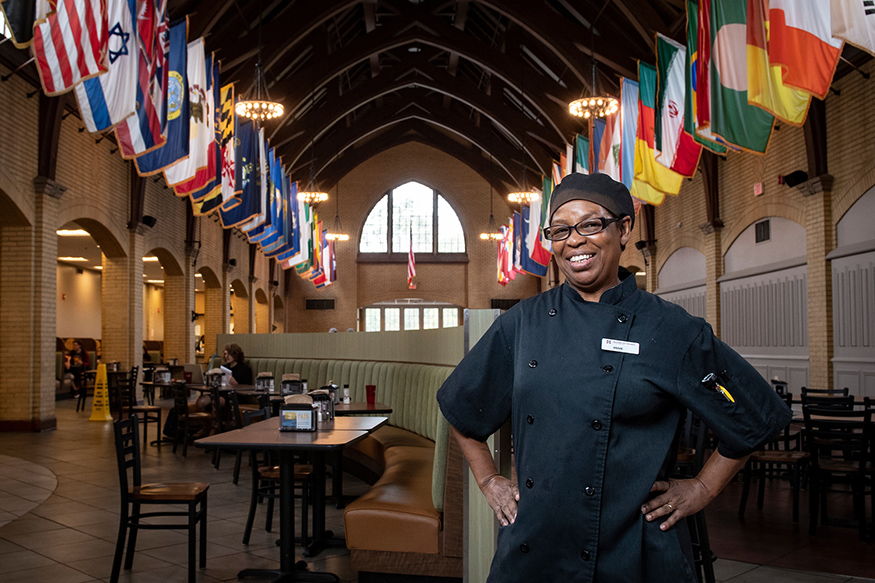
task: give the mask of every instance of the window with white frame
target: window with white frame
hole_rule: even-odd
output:
[[[434,189],[413,180],[388,192],[374,205],[363,226],[359,247],[359,260],[377,260],[406,261],[411,244],[418,262],[433,260],[444,261],[467,260],[464,231],[457,214],[448,201]]]
[[[434,302],[418,299],[400,299],[392,301],[382,302],[361,308],[360,313],[364,323],[364,331],[391,331],[448,328],[461,326],[460,318],[461,308],[448,303]]]

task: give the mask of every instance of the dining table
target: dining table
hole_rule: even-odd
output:
[[[296,454],[307,454],[311,459],[315,475],[315,486],[313,500],[313,517],[314,539],[305,549],[305,556],[314,556],[333,539],[333,532],[325,529],[325,510],[326,454],[336,452],[365,438],[370,433],[387,422],[386,417],[344,417],[320,423],[315,432],[279,431],[279,416],[244,427],[196,440],[193,445],[204,448],[275,450],[279,454],[280,477],[280,566],[278,570],[244,569],[238,573],[238,578],[252,577],[269,578],[276,582],[291,581],[338,582],[339,578],[331,573],[305,571],[306,565],[295,561],[294,547],[295,543],[294,526],[294,467]]]

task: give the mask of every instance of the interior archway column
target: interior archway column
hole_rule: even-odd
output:
[[[806,206],[807,284],[808,337],[809,353],[809,384],[815,388],[833,388],[833,315],[831,262],[826,258],[827,254],[835,248],[835,238],[832,217],[832,190],[833,176],[826,174],[810,180],[798,186],[805,197]]]
[[[187,253],[182,275],[165,275],[165,329],[164,350],[165,360],[176,358],[181,363],[194,362],[194,344],[192,316],[194,309],[194,296],[195,292],[193,262],[192,253]]]
[[[204,329],[204,357],[207,362],[216,351],[216,334],[228,334],[230,324],[230,295],[228,291],[228,269],[223,267],[219,287],[205,286],[204,293],[205,318]]]
[[[102,323],[101,341],[102,363],[119,362],[122,369],[129,368],[142,358],[141,354],[134,354],[134,342],[137,337],[142,344],[142,321],[143,299],[142,295],[143,275],[142,259],[143,251],[143,237],[138,227],[130,231],[129,244],[129,251],[127,255],[110,256],[104,255],[102,275],[102,299],[101,303]]]
[[[255,297],[256,289],[256,285],[258,278],[254,276],[250,276],[248,281],[249,285],[248,289],[249,299],[247,307],[249,312],[246,314],[249,333],[256,333],[256,312],[255,305],[257,301]]]
[[[705,237],[704,252],[706,260],[706,320],[711,326],[716,336],[720,338],[722,325],[721,314],[721,302],[719,278],[724,274],[724,267],[722,245],[722,228],[707,224],[702,226]]]
[[[3,268],[0,272],[0,318],[0,350],[8,363],[13,364],[16,372],[0,375],[0,431],[40,431],[54,429],[56,425],[55,406],[55,371],[57,295],[57,224],[59,208],[59,198],[65,189],[51,181],[35,179],[34,184],[34,223],[30,225],[4,225],[0,230],[0,256],[3,260]]]

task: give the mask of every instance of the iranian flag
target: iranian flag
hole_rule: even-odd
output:
[[[654,150],[656,161],[683,176],[690,177],[694,175],[701,153],[701,147],[684,130],[685,93],[686,89],[685,76],[686,50],[684,46],[660,34],[657,34],[657,68],[658,78],[656,102]]]

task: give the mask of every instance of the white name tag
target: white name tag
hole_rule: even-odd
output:
[[[603,338],[601,346],[602,350],[639,355],[639,344],[635,342],[630,342],[606,338]]]

